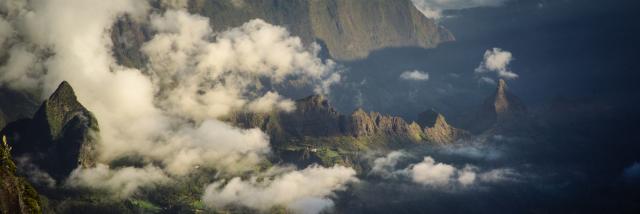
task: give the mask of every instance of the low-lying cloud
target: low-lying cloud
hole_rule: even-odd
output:
[[[150,165],[143,168],[129,167],[120,168],[111,170],[109,166],[103,164],[99,164],[94,168],[90,168],[86,169],[80,168],[74,170],[66,181],[66,184],[73,187],[89,187],[102,189],[112,192],[114,197],[123,198],[128,197],[135,193],[140,187],[150,187],[170,182],[170,179],[160,168]]]
[[[318,213],[333,206],[333,202],[328,197],[332,195],[336,190],[341,190],[345,189],[347,184],[357,181],[354,170],[343,166],[336,166],[329,168],[325,168],[314,165],[300,171],[288,170],[273,177],[267,176],[261,180],[257,175],[247,179],[243,179],[239,177],[233,178],[227,182],[225,181],[218,181],[208,186],[202,199],[206,204],[212,207],[223,207],[229,205],[241,205],[263,211],[277,205],[284,206],[299,213]]]
[[[411,164],[404,168],[398,168],[398,164],[403,158],[410,157],[406,153],[399,151],[394,151],[383,157],[375,159],[370,174],[379,176],[386,179],[402,178],[406,178],[417,184],[430,187],[439,188],[443,188],[455,186],[465,187],[480,183],[493,183],[509,181],[515,181],[519,175],[515,170],[508,168],[500,168],[488,170],[483,170],[479,167],[469,164],[464,164],[464,166],[459,168],[453,165],[436,161],[432,156],[425,156],[421,162]]]
[[[426,17],[434,19],[438,19],[443,18],[443,11],[450,10],[458,10],[471,8],[482,7],[494,7],[501,6],[509,0],[411,0],[417,9],[423,13]]]
[[[416,70],[411,70],[413,71],[403,71],[405,72],[401,73],[400,78],[404,80],[421,81],[427,81],[429,78],[429,74],[425,72]]]

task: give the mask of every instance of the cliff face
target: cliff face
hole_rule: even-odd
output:
[[[15,156],[29,155],[34,163],[49,173],[55,178],[60,179],[65,177],[79,165],[86,167],[95,165],[95,152],[97,141],[96,135],[99,131],[97,121],[91,112],[79,103],[71,86],[64,81],[58,88],[41,106],[32,119],[25,119],[10,123],[3,129],[1,134],[6,135],[9,141],[14,148],[12,152]]]
[[[444,116],[432,110],[428,110],[418,115],[418,122],[424,129],[424,135],[427,140],[439,144],[449,144],[461,139],[469,138],[471,135],[470,133],[464,130],[456,128],[448,124]]]
[[[214,1],[208,0],[190,0],[187,9],[192,13],[196,13],[210,18],[211,27],[216,31],[222,31],[232,27],[238,26],[252,19],[260,18],[269,23],[286,27],[292,35],[300,37],[306,45],[316,41],[326,47],[329,55],[333,58],[339,60],[353,60],[367,57],[370,52],[380,49],[391,47],[415,47],[432,48],[443,42],[455,40],[452,34],[434,21],[423,16],[413,5],[410,0],[254,0],[245,0],[241,1],[223,0]],[[142,44],[152,36],[147,26],[133,22],[130,18],[124,18],[114,25],[112,32],[112,39],[114,43],[114,54],[121,64],[142,68],[144,57],[138,50]],[[151,4],[163,10],[161,4]]]
[[[340,60],[348,60],[364,58],[372,51],[389,47],[404,47],[411,46],[429,48],[436,47],[439,43],[454,40],[451,33],[433,21],[423,16],[409,0],[396,0],[392,1],[384,0],[321,0],[309,2],[309,13],[313,35],[318,39],[325,43],[331,56]]]
[[[427,126],[414,122],[410,123],[399,117],[384,115],[377,112],[367,112],[359,108],[350,115],[343,115],[336,111],[323,96],[315,95],[296,101],[296,110],[290,113],[274,112],[262,114],[250,113],[238,113],[230,115],[226,120],[241,127],[248,128],[258,127],[270,135],[272,140],[276,144],[303,140],[307,138],[332,138],[349,137],[358,140],[369,141],[377,139],[386,142],[422,143],[420,142],[450,143],[461,137],[466,136],[466,132],[448,125],[442,116],[432,124]]]
[[[11,157],[10,152],[11,148],[7,143],[6,137],[3,136],[0,145],[0,213],[6,214],[15,213],[42,213],[41,209],[39,197],[34,188],[23,178],[16,176],[16,167]]]
[[[403,119],[399,117],[395,117],[381,114],[377,112],[366,113],[363,109],[359,109],[352,113],[351,117],[349,133],[355,137],[372,136],[380,135],[400,138],[404,138],[413,142],[418,142],[422,140],[422,134],[420,126],[415,123],[408,123]]]

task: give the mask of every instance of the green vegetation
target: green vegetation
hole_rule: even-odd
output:
[[[0,200],[0,213],[41,213],[42,211],[38,194],[34,188],[24,179],[16,176],[16,166],[12,159],[10,154],[11,148],[7,143],[6,137],[2,135],[2,144],[0,144]]]

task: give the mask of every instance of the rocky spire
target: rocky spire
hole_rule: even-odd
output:
[[[33,120],[47,126],[50,135],[54,140],[60,137],[65,124],[68,122],[79,113],[88,114],[86,108],[79,103],[73,89],[67,81],[63,81],[49,98],[50,99],[45,100],[41,107],[36,113]]]
[[[62,82],[52,95],[44,101],[31,120],[19,120],[9,124],[1,133],[7,135],[13,146],[15,155],[29,154],[33,156],[33,162],[57,179],[64,179],[71,171],[79,166],[87,167],[95,165],[97,140],[99,139],[99,129],[97,120],[92,113],[79,103],[72,87],[66,82]]]
[[[428,141],[440,144],[445,144],[452,143],[462,138],[469,136],[469,133],[463,130],[456,128],[452,126],[447,123],[445,117],[441,114],[437,112],[432,109],[426,111],[419,114],[417,122],[423,127],[424,131],[425,137]]]
[[[492,105],[498,121],[505,119],[510,118],[518,114],[522,113],[527,110],[524,105],[520,99],[508,91],[508,87],[505,80],[500,79],[495,94],[492,98]]]

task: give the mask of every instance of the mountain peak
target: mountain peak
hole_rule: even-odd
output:
[[[70,84],[66,81],[62,81],[54,92],[49,98],[49,100],[73,100],[75,101],[77,99],[74,91]]]
[[[459,139],[465,138],[469,135],[466,131],[456,128],[452,126],[447,123],[445,117],[441,114],[432,109],[419,113],[417,123],[423,128],[424,133],[427,140],[439,144],[446,144],[455,142]]]
[[[63,81],[49,98],[47,99],[36,113],[34,120],[43,122],[40,124],[47,124],[50,134],[53,139],[59,138],[64,125],[74,117],[76,116],[76,112],[88,112],[83,105],[79,103],[73,89],[69,83],[65,81]]]
[[[416,122],[421,126],[424,127],[432,127],[439,121],[437,120],[442,120],[444,119],[442,115],[437,112],[433,109],[429,109],[429,110],[422,112],[419,114]]]

